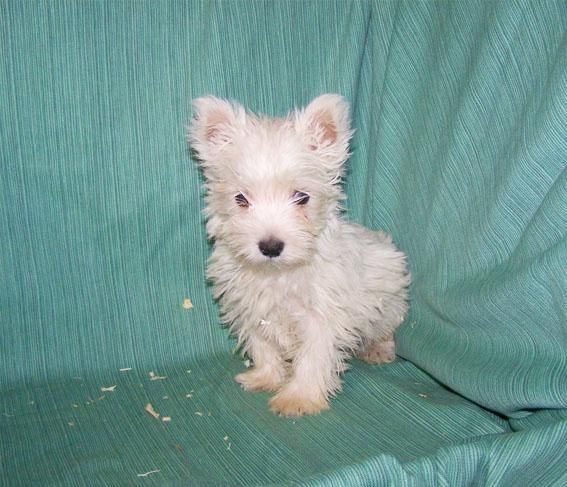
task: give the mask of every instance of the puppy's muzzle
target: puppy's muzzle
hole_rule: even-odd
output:
[[[269,239],[263,240],[258,243],[258,247],[261,253],[265,256],[270,258],[274,258],[280,255],[284,248],[284,242],[276,238],[270,237]]]

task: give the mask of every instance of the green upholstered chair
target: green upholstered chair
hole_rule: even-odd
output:
[[[279,1],[3,0],[0,13],[0,485],[34,485],[438,485],[567,486],[567,3],[563,1],[445,1],[343,0]],[[284,419],[269,413],[266,394],[244,393],[231,378],[245,366],[219,319],[204,276],[208,247],[202,214],[202,178],[186,144],[185,129],[191,115],[191,99],[206,94],[236,99],[255,111],[278,116],[324,92],[340,92],[352,103],[355,132],[346,182],[348,217],[372,228],[385,228],[408,255],[413,278],[410,315],[397,334],[399,360],[376,368],[354,360],[331,410],[315,417]],[[149,403],[159,418],[147,413]]]

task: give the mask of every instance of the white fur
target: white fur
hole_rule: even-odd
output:
[[[340,390],[340,373],[346,369],[346,361],[353,353],[373,364],[394,360],[394,331],[404,319],[407,311],[407,289],[409,282],[405,255],[393,245],[390,237],[381,232],[374,232],[341,219],[339,203],[344,196],[340,185],[351,135],[348,103],[338,95],[327,94],[316,98],[303,110],[295,110],[284,119],[272,119],[248,113],[240,105],[211,97],[197,99],[194,103],[195,115],[188,135],[204,170],[207,191],[205,212],[209,237],[214,240],[214,249],[209,262],[208,276],[214,284],[215,298],[219,300],[222,318],[236,336],[243,351],[253,359],[254,367],[235,378],[245,389],[275,391],[270,403],[271,410],[284,415],[314,414],[327,408],[330,397]],[[260,251],[259,242],[275,238],[285,244],[279,256],[267,257]],[[306,205],[298,205],[292,198],[295,191],[306,193],[311,197]],[[249,201],[249,207],[240,207],[234,199],[239,192]]]

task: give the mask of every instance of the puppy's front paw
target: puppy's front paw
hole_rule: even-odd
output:
[[[278,390],[281,384],[281,378],[279,374],[268,371],[270,370],[254,368],[246,372],[235,375],[235,381],[240,384],[243,389],[247,391],[265,391],[272,392]]]
[[[273,412],[282,416],[291,416],[314,415],[329,409],[329,402],[323,397],[313,397],[309,395],[303,395],[295,391],[291,391],[284,388],[269,401],[270,408]]]

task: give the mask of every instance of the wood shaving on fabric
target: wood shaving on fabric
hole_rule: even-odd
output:
[[[156,419],[158,419],[160,418],[160,414],[154,409],[151,403],[148,403],[145,407],[145,411],[147,412]]]
[[[153,474],[160,472],[160,470],[158,469],[156,470],[149,471],[145,473],[137,474],[138,477],[147,477]]]

